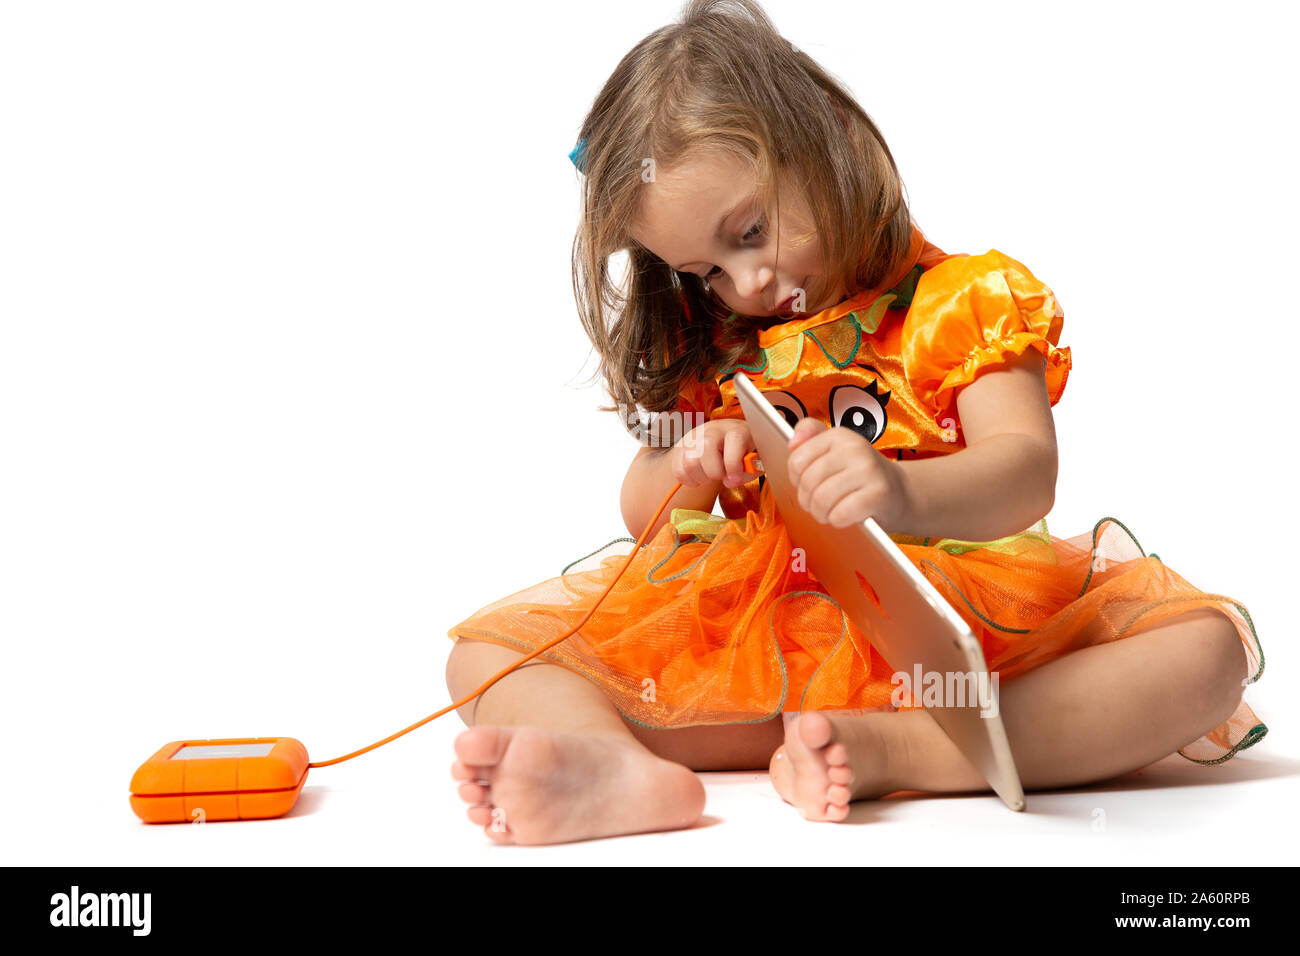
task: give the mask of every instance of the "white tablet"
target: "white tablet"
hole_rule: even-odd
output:
[[[804,550],[807,567],[897,674],[903,675],[911,692],[1010,809],[1024,810],[1025,800],[997,703],[997,683],[990,679],[980,643],[967,624],[871,516],[860,524],[840,529],[818,521],[800,506],[788,474],[788,445],[794,430],[743,372],[737,371],[733,379],[738,399],[756,445],[766,479],[794,546]]]

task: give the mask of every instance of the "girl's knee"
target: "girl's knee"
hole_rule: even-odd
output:
[[[1228,717],[1236,710],[1243,697],[1245,686],[1250,676],[1249,661],[1245,646],[1235,625],[1224,615],[1219,615],[1215,625],[1215,650],[1221,665],[1220,671],[1224,685],[1225,701],[1224,706]]]
[[[1249,666],[1246,651],[1236,626],[1224,611],[1208,608],[1201,608],[1178,617],[1186,619],[1188,626],[1194,629],[1194,646],[1206,669],[1206,684],[1217,705],[1217,713],[1226,721],[1236,709],[1242,699],[1249,672]]]
[[[522,655],[492,643],[458,637],[448,657],[445,674],[447,686],[454,701],[471,692],[490,676],[505,667]]]

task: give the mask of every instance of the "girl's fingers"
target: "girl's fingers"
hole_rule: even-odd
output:
[[[745,454],[755,449],[748,428],[744,423],[718,422],[702,425],[691,433],[692,446],[682,447],[674,473],[678,481],[687,486],[698,486],[711,481],[722,481],[730,488],[751,477],[744,471],[743,459]]]
[[[793,464],[791,462],[790,479],[796,489],[796,497],[801,507],[813,514],[818,504],[825,506],[827,494],[832,493],[833,487],[827,484],[836,476],[847,470],[849,463],[839,456],[831,454],[823,454],[815,458],[796,474]]]
[[[700,465],[700,458],[702,438],[696,430],[684,437],[675,450],[674,475],[675,479],[686,487],[694,487],[703,483],[702,472]]]
[[[831,475],[821,482],[806,508],[821,523],[842,526],[865,519],[871,512],[871,507],[876,497],[874,489],[863,486],[860,476],[847,469]],[[858,511],[862,512],[861,519],[855,515]]]
[[[717,452],[706,448],[703,455],[693,453],[689,456],[683,456],[680,469],[681,475],[678,479],[685,487],[697,487],[706,483],[711,480],[707,464],[711,453],[716,456]]]
[[[725,484],[730,486],[737,470],[739,438],[736,432],[731,431],[726,434],[721,452],[721,476]]]
[[[821,431],[828,430],[826,425],[816,418],[806,417],[798,422],[793,431],[794,433],[787,448],[794,449]]]
[[[754,449],[752,437],[747,427],[738,427],[728,431],[725,439],[723,453],[723,474],[729,487],[743,482],[751,478],[744,470],[744,456]]]

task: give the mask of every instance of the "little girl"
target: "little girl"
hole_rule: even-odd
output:
[[[747,373],[795,428],[788,476],[817,520],[842,527],[874,517],[980,638],[1022,784],[1027,790],[1077,786],[1121,775],[1176,752],[1199,763],[1223,762],[1267,732],[1241,697],[1262,672],[1262,653],[1246,608],[1226,596],[1201,592],[1143,549],[1114,517],[1068,540],[1048,534],[1044,517],[1053,505],[1058,456],[1052,414],[1071,369],[1060,302],[1022,263],[995,250],[977,256],[946,253],[928,241],[910,217],[893,157],[870,117],[814,61],[782,39],[752,0],[691,0],[680,22],[648,35],[618,65],[586,117],[573,158],[583,173],[584,213],[575,248],[575,293],[617,410],[659,412],[647,430],[635,414],[621,416],[643,443],[627,471],[620,502],[629,533],[639,536],[676,482],[682,485],[621,578],[625,556],[605,556],[597,569],[558,576],[485,607],[454,627],[446,681],[457,701],[530,650],[574,628],[617,576],[617,583],[578,632],[465,705],[453,772],[470,819],[497,842],[552,843],[692,825],[704,810],[704,789],[693,771],[769,769],[778,794],[811,821],[843,821],[852,802],[902,790],[985,791],[990,788],[918,702],[899,698],[890,667],[798,560],[764,479],[744,472],[741,459],[755,447],[736,399],[733,376]],[[609,256],[628,254],[624,289],[610,281]]]

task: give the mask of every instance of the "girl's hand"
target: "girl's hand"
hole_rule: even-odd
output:
[[[726,487],[735,487],[758,477],[744,471],[743,458],[748,452],[756,450],[747,422],[735,419],[720,419],[703,423],[690,431],[672,449],[672,471],[674,478],[686,487],[694,487],[721,480]]]
[[[818,521],[837,527],[847,527],[873,517],[887,532],[903,525],[909,507],[903,473],[897,462],[888,459],[856,431],[846,427],[831,428],[814,418],[804,418],[798,423],[790,443],[789,478],[796,488],[799,503]]]

